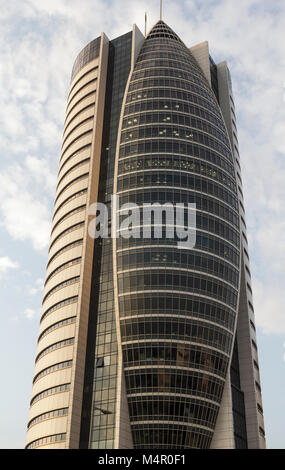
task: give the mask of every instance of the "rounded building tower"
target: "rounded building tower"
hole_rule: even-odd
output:
[[[197,227],[196,246],[190,250],[178,248],[176,240],[164,238],[119,238],[116,244],[119,311],[124,370],[134,446],[138,448],[209,448],[215,427],[231,354],[237,309],[239,281],[239,225],[237,191],[231,148],[226,128],[215,95],[191,53],[172,30],[161,21],[151,30],[143,45],[130,80],[125,100],[118,158],[118,173],[114,192],[120,196],[120,205],[128,203],[144,204],[195,203],[197,208],[196,223]]]

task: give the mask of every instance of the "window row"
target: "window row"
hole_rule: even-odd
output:
[[[133,394],[161,392],[167,392],[171,393],[192,395],[210,399],[220,404],[224,386],[224,381],[208,374],[204,373],[174,369],[160,369],[156,368],[152,369],[130,370],[125,368],[126,388],[130,397]]]
[[[123,239],[127,239],[131,237],[142,239],[147,244],[147,239],[156,240],[154,243],[160,243],[160,241],[168,239],[175,242],[182,241],[177,235],[177,227],[173,224],[173,229],[171,232],[169,222],[167,226],[165,211],[163,211],[160,224],[152,222],[144,225],[143,209],[140,205],[148,203],[165,204],[165,203],[176,204],[196,203],[195,198],[192,194],[181,191],[149,191],[145,190],[124,194],[120,199],[121,205],[132,203],[138,205],[140,210],[135,211],[135,218],[129,219],[129,215],[120,215],[120,232]],[[240,237],[239,232],[228,224],[227,222],[209,214],[200,213],[197,208],[196,217],[196,226],[190,225],[190,228],[206,231],[223,238],[233,244],[239,249]],[[184,210],[184,221],[185,227],[188,227],[187,211]],[[123,242],[116,245],[120,248],[127,245]],[[122,221],[125,224],[122,226]],[[154,234],[154,228],[156,229]],[[162,231],[159,231],[161,227]]]
[[[93,91],[97,89],[96,88],[95,84],[97,81],[98,80],[96,76],[95,78],[93,78],[87,82],[84,83],[81,87],[76,90],[72,96],[69,95],[67,103],[67,111],[70,107],[72,103],[73,104],[74,101],[78,95],[86,97],[86,94],[87,96],[89,90]],[[63,142],[64,145],[64,143],[66,139],[66,137]],[[93,87],[90,86],[93,84]],[[85,92],[84,94],[84,90],[85,88]],[[93,118],[94,117],[90,118],[93,119]]]
[[[177,421],[206,426],[211,428],[215,427],[216,420],[219,408],[218,406],[204,401],[179,397],[175,398],[165,397],[160,397],[146,396],[144,397],[129,398],[128,402],[131,422],[140,421]]]
[[[69,227],[63,231],[54,239],[50,245],[49,251],[50,249],[51,251],[52,246],[59,240],[66,235],[70,233],[75,230],[77,230],[85,225],[85,222],[80,222],[78,223],[73,225]]]
[[[161,54],[158,54],[154,57],[145,56],[143,60],[142,57],[140,57],[135,67],[135,72],[142,70],[154,68],[169,68],[187,72],[194,75],[202,80],[206,84],[205,78],[203,77],[201,72],[198,67],[194,65],[194,64],[190,59],[182,60],[185,58],[178,53],[175,59],[171,59],[167,57],[161,57]]]
[[[86,204],[85,204],[71,210],[62,216],[55,224],[52,228],[51,234],[52,233],[53,233],[56,228],[65,220],[71,216],[76,214],[78,213],[86,210]]]
[[[180,272],[174,273],[169,270],[169,272],[162,270],[158,271],[151,270],[153,271],[147,271],[126,273],[118,275],[118,282],[119,294],[127,293],[132,291],[151,290],[178,290],[205,295],[211,298],[217,299],[234,308],[236,308],[237,298],[237,291],[224,283],[215,279],[208,278],[207,276],[194,274],[195,273]]]
[[[81,98],[69,109],[68,110],[65,121],[69,121],[68,120],[71,114],[75,109],[76,108],[80,108],[81,110],[84,106],[85,107],[87,106],[82,103],[86,100],[88,100],[88,104],[90,104],[90,99],[93,95],[94,97],[93,105],[94,104],[95,106],[96,94],[96,90],[95,90],[88,93]],[[63,154],[62,155],[60,161],[62,160]]]
[[[154,125],[148,126],[142,126],[135,129],[130,129],[126,131],[122,131],[121,138],[121,144],[135,142],[138,140],[153,138],[159,138],[172,139],[172,138],[190,141],[193,142],[200,142],[203,144],[211,146],[215,148],[219,149],[216,144],[217,138],[221,143],[220,135],[216,136],[217,132],[212,132],[210,137],[203,133],[203,134],[195,129],[188,127],[173,125],[169,124],[169,125],[162,124],[158,125]],[[213,141],[208,141],[205,139],[212,139],[212,136],[215,136]]]
[[[50,264],[56,257],[72,248],[79,246],[83,244],[83,239],[80,239],[68,244],[56,252],[55,253],[50,259],[48,262],[47,266],[47,268]]]
[[[40,321],[42,322],[46,317],[56,310],[67,305],[77,302],[78,298],[78,296],[74,296],[69,298],[68,298],[55,304],[45,311],[42,316]]]
[[[134,92],[129,92],[126,101],[126,105],[134,102],[138,100],[147,99],[169,99],[188,102],[193,103],[202,107],[206,109],[211,109],[217,107],[215,102],[210,95],[207,97],[199,95],[189,92],[185,90],[180,90],[176,88],[155,88],[153,87],[149,88],[145,87],[145,88],[138,89]],[[220,129],[224,131],[224,125],[221,119],[217,118],[210,114],[208,120],[214,119],[213,123],[219,127]]]
[[[175,78],[180,79],[196,84],[201,87],[203,84],[200,77],[198,77],[193,74],[190,75],[190,73],[182,70],[165,67],[161,67],[153,68],[154,67],[136,71],[136,67],[133,73],[131,79],[131,83],[141,79],[150,78]],[[206,82],[205,85],[206,87]]]
[[[176,37],[179,42],[175,42],[164,39],[160,39],[158,36],[154,39],[150,37],[148,38],[147,42],[145,42],[143,47],[140,52],[139,56],[138,61],[144,60],[144,58],[149,57],[151,58],[164,57],[163,54],[172,54],[174,59],[183,58],[197,67],[197,63],[191,53],[180,40],[177,36]]]
[[[134,317],[129,320],[120,320],[122,342],[130,341],[139,339],[150,338],[154,339],[158,338],[181,339],[190,342],[206,344],[229,354],[232,343],[232,334],[219,327],[197,320],[190,320],[181,318],[155,317]]]
[[[72,180],[60,190],[56,197],[55,202],[56,203],[58,199],[62,194],[63,193],[71,186],[80,181],[84,179],[87,179],[89,175],[89,173],[85,173],[77,177]]]
[[[212,149],[202,147],[198,145],[177,140],[172,139],[167,141],[161,139],[159,140],[151,140],[143,142],[139,142],[122,146],[121,145],[119,159],[124,158],[138,154],[148,154],[146,155],[157,153],[182,154],[185,156],[195,156],[219,166],[227,171],[234,176],[234,172],[232,164],[225,159],[231,159],[225,152],[219,155]]]
[[[117,256],[117,267],[118,271],[125,271],[128,269],[150,266],[160,267],[165,266],[176,268],[178,267],[187,268],[190,270],[197,270],[212,274],[233,284],[237,289],[239,280],[239,275],[238,271],[222,261],[209,255],[205,255],[198,253],[189,252],[189,250],[184,251],[180,249],[169,249],[155,248],[153,249],[146,249],[138,251],[132,251],[120,253]]]
[[[73,139],[64,149],[61,155],[61,157],[60,161],[61,161],[68,150],[71,146],[72,146],[77,142],[82,139],[86,138],[88,136],[92,135],[93,129],[86,131],[81,134]]]
[[[148,156],[128,158],[120,162],[118,166],[118,175],[120,176],[125,173],[134,172],[141,170],[146,170],[156,172],[160,169],[162,169],[196,173],[216,180],[224,185],[229,187],[235,194],[237,193],[235,180],[219,168],[200,162],[199,160],[185,157],[178,157],[166,155],[156,155],[154,156]],[[168,174],[173,176],[175,179],[175,173],[173,172],[166,173],[168,179]],[[207,180],[209,185],[211,181]]]
[[[171,365],[179,367],[186,367],[209,371],[218,375],[225,377],[227,371],[228,359],[225,355],[209,349],[193,345],[181,344],[172,342],[166,343],[161,342],[155,343],[148,342],[143,344],[135,345],[128,344],[122,346],[123,354],[124,367],[148,365]]]
[[[80,257],[79,257],[64,263],[57,268],[53,271],[50,274],[47,278],[46,281],[46,283],[56,274],[61,271],[76,264],[80,263],[82,258]]]
[[[52,387],[41,392],[33,397],[30,404],[31,406],[36,402],[48,396],[67,391],[71,390],[70,389],[70,383],[66,384],[64,384],[53,387]]]
[[[185,426],[180,426],[173,424],[162,424],[156,425],[152,424],[138,425],[132,425],[132,432],[134,443],[134,448],[137,449],[183,449],[209,449],[210,447],[212,437],[212,433],[204,429],[195,429]]]
[[[60,433],[62,434],[58,434],[45,437],[38,439],[32,442],[26,446],[26,449],[30,449],[38,447],[44,445],[46,445],[54,443],[61,442],[66,440],[66,433]]]
[[[239,266],[239,252],[233,247],[228,243],[222,240],[217,237],[197,231],[196,234],[196,242],[195,249],[215,254],[231,262],[237,267]],[[177,239],[170,240],[164,239],[149,239],[129,238],[129,239],[120,237],[117,241],[117,249],[119,250],[130,249],[135,247],[139,248],[143,248],[149,246],[163,246],[165,245],[170,246],[177,247]]]
[[[152,78],[146,78],[131,82],[129,88],[128,93],[129,97],[134,95],[131,95],[137,93],[137,100],[142,99],[144,91],[150,89],[161,88],[187,92],[194,93],[198,96],[202,98],[202,97],[209,101],[212,101],[212,95],[210,90],[203,87],[199,85],[183,79],[168,78],[162,77],[156,77]],[[220,121],[223,122],[221,115],[217,107],[216,103],[213,102],[213,107],[209,104],[205,107],[213,112]],[[142,95],[139,99],[138,95]]]
[[[53,372],[67,368],[68,368],[72,366],[72,360],[68,360],[70,361],[65,361],[51,366],[47,368],[46,368],[37,374],[34,378],[33,383],[34,383],[40,379],[41,378]]]
[[[120,149],[120,158],[131,156],[136,154],[164,152],[171,153],[180,153],[188,155],[191,154],[192,147],[191,143],[186,142],[187,139],[182,139],[177,136],[173,136],[169,137],[161,135],[159,138],[147,140],[147,138],[129,143],[122,143]],[[192,137],[187,140],[204,146],[211,151],[217,151],[231,162],[231,154],[227,148],[217,140],[201,132],[192,131]],[[74,183],[70,183],[66,186],[68,187]],[[67,188],[65,187],[61,192],[62,192]]]
[[[149,203],[148,210],[142,207],[135,219],[136,225],[134,223],[134,218],[127,224],[130,214],[123,213],[119,215],[119,223],[122,231],[122,224],[124,221],[124,227],[129,226],[133,229],[140,224],[145,228],[151,224],[173,226],[178,219],[177,212],[173,206],[173,204],[195,204],[195,215],[197,227],[201,228],[201,221],[204,217],[204,211],[212,215],[209,218],[214,215],[215,224],[217,223],[222,226],[216,234],[221,235],[230,227],[217,220],[215,216],[235,226],[237,230],[233,232],[236,234],[235,240],[237,241],[239,225],[239,218],[233,209],[220,202],[210,196],[200,196],[199,192],[186,191],[182,190],[162,187],[163,188],[153,190],[140,188],[127,191],[119,194],[121,206],[125,204],[134,203],[138,205]],[[185,227],[188,227],[188,209],[184,205],[184,221]],[[158,206],[166,203],[172,204],[168,208]],[[147,234],[147,229],[144,234],[145,238],[151,238]],[[191,224],[188,228],[196,228]],[[174,238],[171,232],[169,238]]]
[[[57,349],[59,349],[63,347],[69,346],[74,344],[74,338],[75,340],[74,336],[73,338],[66,339],[55,343],[49,346],[43,350],[38,355],[36,358],[36,362],[40,359],[45,355]]]
[[[68,413],[68,408],[62,408],[60,409],[54,410],[40,415],[36,417],[29,422],[28,427],[29,428],[35,424],[36,424],[44,420],[45,420],[58,417],[66,416]]]
[[[126,105],[124,111],[123,129],[130,125],[135,126],[140,122],[141,124],[146,123],[160,122],[182,124],[195,127],[200,125],[203,130],[203,124],[209,124],[205,129],[206,131],[210,128],[214,131],[214,127],[209,123],[211,123],[220,128],[222,135],[226,138],[225,143],[229,146],[225,128],[223,124],[219,119],[219,113],[217,113],[216,108],[203,101],[203,106],[195,100],[193,102],[167,98],[163,99],[147,98],[145,96],[146,94],[143,89],[142,91],[137,93],[137,99],[140,95],[142,97],[135,102],[133,101]],[[201,121],[198,117],[203,119]]]
[[[167,48],[165,48],[161,50],[153,52],[152,47],[151,49],[148,45],[141,50],[138,60],[139,63],[144,61],[145,60],[155,59],[159,58],[162,59],[177,60],[177,50],[175,53],[171,50],[167,50]],[[183,50],[179,50],[179,58],[181,61],[184,60],[191,64],[196,65],[197,70],[197,66],[193,58],[189,53],[189,51],[185,52]]]
[[[234,264],[238,269],[239,265],[239,252],[226,242],[225,242],[218,238],[210,235],[198,232],[196,234],[196,241],[195,250],[200,250],[204,252],[209,252],[210,254],[214,254]],[[118,241],[117,249],[122,249],[131,248],[135,246],[139,248],[146,248],[152,244],[154,249],[159,250],[159,248],[155,245],[160,245],[154,241],[156,240],[123,239],[125,243],[120,245],[120,238]],[[168,243],[165,239],[161,245],[169,245],[169,247],[174,245],[176,248],[176,242]]]
[[[38,339],[38,342],[45,336],[51,332],[59,328],[72,324],[76,322],[76,316],[74,316],[60,321],[53,324],[49,327],[44,330],[40,335]]]
[[[81,75],[79,79],[74,83],[69,92],[68,97],[69,98],[72,93],[72,92],[77,85],[85,78],[96,70],[98,70],[98,66],[95,66],[82,75]]]
[[[57,189],[58,187],[64,179],[67,176],[71,173],[76,169],[90,162],[90,157],[89,157],[82,160],[75,164],[64,173],[59,180],[57,184]]]
[[[75,114],[74,114],[70,120],[65,120],[64,132],[63,135],[65,135],[67,134],[67,130],[71,127],[71,125],[75,119],[77,119],[80,115],[93,108],[93,111],[92,116],[94,120],[94,103],[90,104],[88,104],[88,105],[82,108]],[[70,134],[72,131],[68,133]]]
[[[207,121],[195,118],[186,114],[171,112],[162,112],[158,113],[152,112],[147,113],[137,114],[124,119],[123,124],[123,133],[121,138],[121,142],[132,140],[136,138],[163,136],[179,136],[182,138],[191,138],[192,134],[191,129],[201,130],[213,136],[228,145],[228,139],[224,131],[221,132],[214,126]],[[149,124],[152,133],[147,126],[143,134],[141,127],[137,130],[137,126],[145,126]],[[176,110],[180,112],[180,103],[175,105]],[[152,126],[155,124],[159,124],[162,128],[162,129]],[[169,126],[173,126],[171,130]]]
[[[173,172],[163,172],[154,170],[151,172],[142,172],[118,178],[117,189],[117,193],[128,189],[145,187],[164,186],[169,187],[174,186],[180,188],[194,189],[196,191],[215,196],[228,204],[238,212],[238,204],[236,196],[234,194],[218,184],[214,183],[206,178],[185,173]]]
[[[54,219],[58,211],[68,203],[73,200],[87,193],[87,188],[73,194],[64,200],[57,208],[54,213],[53,218]]]
[[[86,145],[85,145],[81,147],[80,148],[75,150],[72,154],[70,154],[68,158],[64,160],[64,161],[61,165],[59,169],[58,175],[60,173],[64,167],[69,161],[75,157],[79,156],[80,155],[87,150],[90,150],[92,145],[91,143]]]
[[[175,314],[198,317],[200,319],[206,319],[222,325],[233,331],[235,323],[235,312],[209,299],[206,300],[202,298],[184,294],[156,293],[149,293],[126,295],[119,298],[120,317],[134,316],[144,314]]]
[[[76,276],[60,283],[48,292],[44,298],[43,302],[51,295],[58,291],[59,290],[70,285],[75,284],[73,283],[78,283],[80,279],[80,276]]]

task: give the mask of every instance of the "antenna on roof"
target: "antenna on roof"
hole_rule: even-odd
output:
[[[145,12],[145,38],[147,34],[147,12]]]
[[[162,20],[162,0],[160,0],[160,20]]]

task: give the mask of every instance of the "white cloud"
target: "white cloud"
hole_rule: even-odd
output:
[[[30,308],[26,308],[23,313],[25,318],[30,321],[34,320],[39,314],[40,313],[36,310]]]
[[[54,187],[55,177],[49,169],[47,161],[41,160],[28,156],[23,165],[15,164],[10,166],[0,173],[0,210],[2,213],[2,224],[12,237],[16,240],[30,240],[36,250],[40,250],[46,247],[49,241],[51,212],[50,214],[50,201],[47,197]]]
[[[33,296],[41,292],[43,292],[42,291],[44,287],[44,280],[42,279],[37,279],[34,286],[28,288],[28,291],[29,295]]]
[[[13,261],[8,257],[0,257],[0,276],[3,275],[7,274],[8,271],[11,270],[19,268],[19,264],[18,263]]]
[[[254,301],[256,316],[256,322],[258,326],[262,328],[265,333],[270,334],[285,334],[285,318],[284,311],[285,299],[284,286],[280,282],[273,285],[266,285],[256,280],[254,283]]]

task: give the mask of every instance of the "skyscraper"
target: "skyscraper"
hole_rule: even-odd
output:
[[[86,46],[74,62],[68,99],[56,195],[27,435],[27,448],[83,448],[104,449],[265,448],[265,437],[242,186],[235,111],[230,74],[226,62],[215,64],[209,53],[208,42],[188,48],[170,27],[160,20],[145,38],[135,25],[131,32],[111,41],[103,34]],[[153,236],[154,222],[149,237],[91,238],[89,228],[96,213],[88,209],[98,202],[105,204],[111,214],[121,209],[112,207],[112,195],[120,195],[120,204],[169,203],[196,204],[196,244],[192,250],[177,246],[177,239],[167,237],[164,230],[159,238]]]

